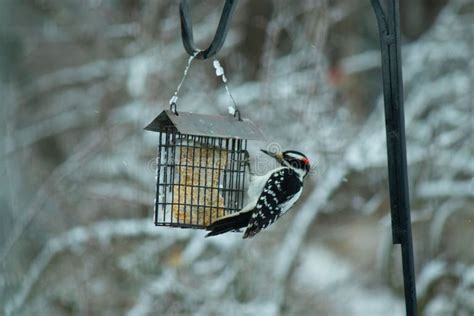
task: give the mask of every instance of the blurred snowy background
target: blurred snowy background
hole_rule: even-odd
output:
[[[66,1],[60,0],[0,1],[0,314],[23,315],[312,315],[404,315],[404,306],[399,247],[391,244],[384,127],[378,35],[370,1],[311,0],[240,0],[225,45],[218,56],[243,116],[258,122],[270,142],[307,153],[315,163],[316,171],[308,180],[299,206],[270,229],[251,240],[241,240],[239,233],[205,240],[203,231],[156,228],[152,223],[156,134],[142,131],[144,126],[163,110],[178,84],[188,59],[181,44],[177,1],[111,0]],[[473,135],[474,3],[467,0],[401,0],[408,161],[420,315],[474,315],[474,152]],[[225,115],[230,101],[219,78],[215,76],[211,61],[194,61],[181,91],[180,110]],[[222,0],[191,1],[196,41],[204,46],[211,40],[221,12]],[[253,144],[252,153],[258,157],[257,149],[269,144]]]

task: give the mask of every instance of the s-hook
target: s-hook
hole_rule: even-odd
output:
[[[226,0],[224,6],[220,20],[212,42],[208,48],[204,50],[201,50],[195,47],[193,36],[192,22],[189,14],[189,10],[187,0],[181,0],[179,6],[181,26],[181,32],[183,45],[188,54],[198,59],[207,59],[215,55],[223,45],[228,31],[230,20],[237,3],[237,0]]]

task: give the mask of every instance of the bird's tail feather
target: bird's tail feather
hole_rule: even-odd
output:
[[[251,218],[252,210],[248,210],[250,211],[236,213],[225,216],[218,219],[208,226],[206,229],[210,231],[206,236],[207,237],[218,235],[223,233],[245,227],[247,226]]]

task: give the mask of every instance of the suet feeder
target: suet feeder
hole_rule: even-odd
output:
[[[204,228],[220,217],[238,211],[243,207],[248,168],[249,156],[247,150],[247,140],[264,140],[263,135],[252,121],[231,116],[215,116],[165,110],[144,129],[158,133],[158,147],[156,175],[156,196],[154,214],[154,225],[187,228]]]

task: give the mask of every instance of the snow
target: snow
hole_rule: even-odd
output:
[[[213,66],[215,69],[215,73],[217,77],[221,77],[222,81],[224,84],[227,95],[231,100],[232,101],[231,105],[229,105],[228,109],[228,113],[231,115],[235,115],[237,110],[237,106],[235,101],[229,89],[226,76],[225,75],[224,69],[221,65],[219,61],[220,60],[214,59],[213,62]]]
[[[394,315],[404,315],[405,312],[402,300],[386,290],[364,286],[358,272],[354,270],[351,264],[325,246],[320,244],[316,244],[304,248],[300,257],[300,263],[296,270],[293,285],[299,291],[303,291],[307,296],[324,297],[332,308],[328,313],[332,315]]]

